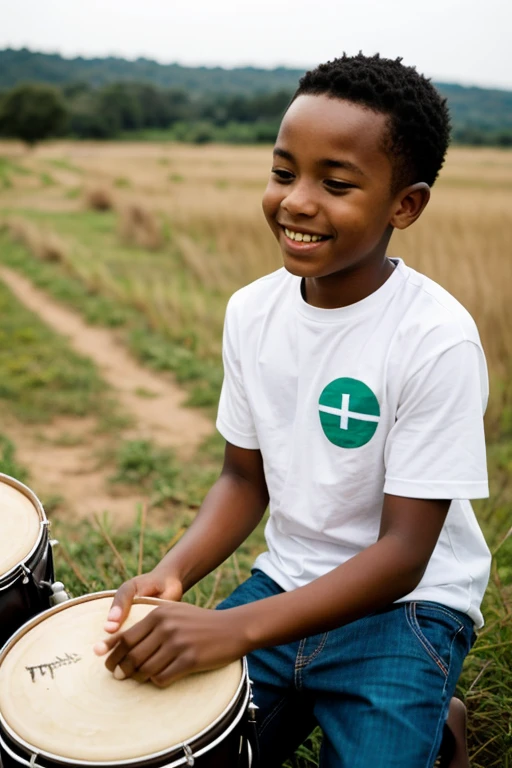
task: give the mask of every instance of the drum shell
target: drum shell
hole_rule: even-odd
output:
[[[31,618],[50,607],[51,589],[50,585],[54,580],[54,573],[52,553],[47,534],[45,529],[40,545],[32,558],[23,564],[24,569],[20,568],[16,574],[7,579],[5,585],[0,578],[0,648],[13,635],[15,631]]]
[[[33,548],[24,560],[4,574],[0,574],[0,648],[29,619],[50,607],[51,587],[54,577],[53,557],[48,535],[48,522],[41,504],[32,491],[15,479],[0,473],[0,481],[5,482],[24,494],[34,504],[34,512],[39,516],[40,530],[38,538]]]

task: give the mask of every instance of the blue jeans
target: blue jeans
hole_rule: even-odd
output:
[[[258,728],[262,768],[278,768],[307,737],[316,725],[320,725],[324,735],[320,759],[321,768],[431,768],[437,756],[449,704],[465,658],[474,640],[473,623],[467,615],[433,602],[413,602],[396,604],[334,630],[285,645],[257,650],[249,655],[248,662],[259,719]],[[261,571],[255,569],[252,576],[218,607],[226,609],[282,593],[282,589]]]

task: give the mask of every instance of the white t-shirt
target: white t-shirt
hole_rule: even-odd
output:
[[[320,309],[307,304],[301,296],[301,279],[281,269],[237,291],[228,303],[223,342],[224,378],[216,426],[226,440],[239,447],[261,450],[270,500],[270,515],[265,532],[268,549],[254,563],[287,591],[302,586],[327,573],[378,540],[384,493],[412,498],[452,500],[443,529],[420,584],[402,600],[432,600],[467,613],[479,627],[483,622],[480,605],[489,576],[490,554],[468,499],[488,497],[483,420],[488,394],[486,363],[476,327],[469,313],[442,287],[395,259],[396,268],[384,285],[362,301],[337,309]]]

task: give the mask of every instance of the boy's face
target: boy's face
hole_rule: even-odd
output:
[[[280,244],[286,269],[296,275],[306,277],[325,277],[373,260],[383,260],[391,230],[390,220],[396,205],[396,197],[392,193],[392,168],[390,160],[383,147],[386,129],[386,116],[351,102],[325,96],[301,95],[292,104],[283,119],[275,146],[271,176],[263,198],[263,209],[268,222]]]

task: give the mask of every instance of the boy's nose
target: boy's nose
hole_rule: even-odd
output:
[[[306,185],[301,185],[297,184],[287,191],[288,193],[281,202],[281,208],[287,211],[292,218],[301,215],[311,217],[315,216],[318,211],[318,205],[315,199],[308,189]]]

